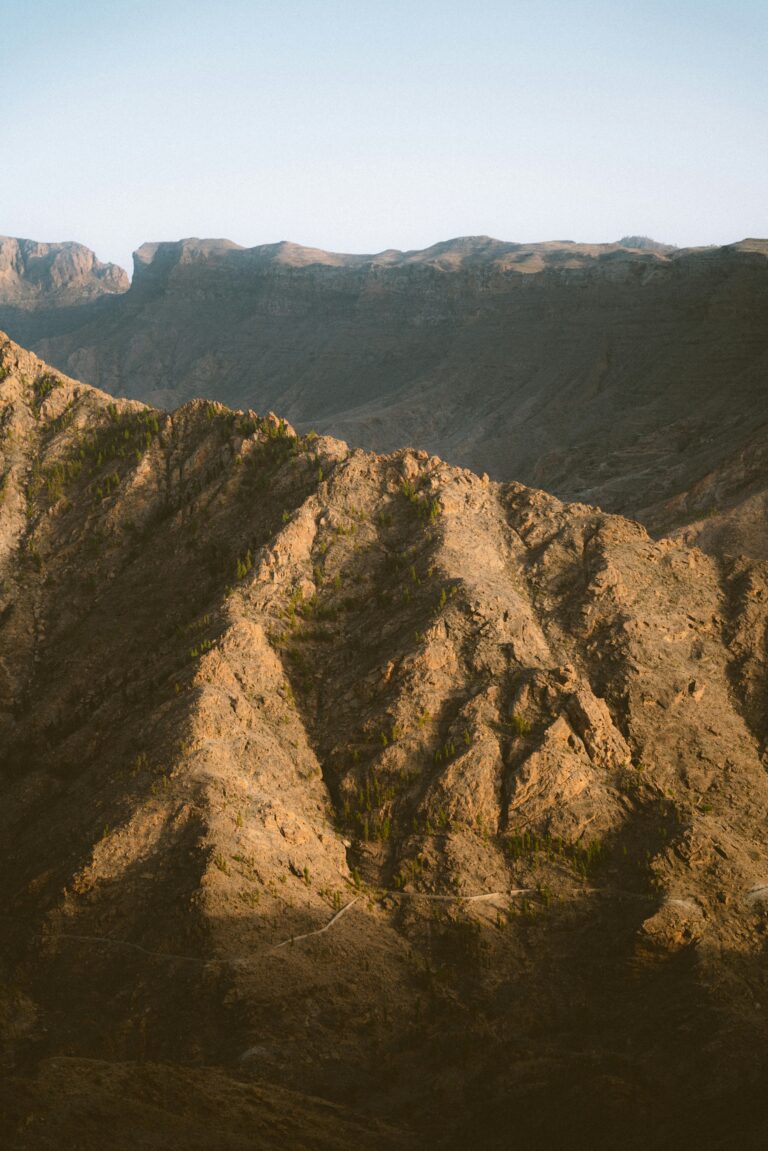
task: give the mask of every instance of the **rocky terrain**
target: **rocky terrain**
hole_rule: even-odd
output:
[[[0,1095],[0,1142],[11,1149],[435,1148],[756,1148],[765,1146],[768,1030],[766,776],[768,567],[758,560],[718,558],[679,541],[651,538],[640,524],[512,482],[498,483],[409,448],[378,456],[325,436],[297,435],[283,419],[198,400],[166,413],[76,383],[0,336]]]
[[[730,550],[768,555],[765,531],[756,540],[748,512],[736,510],[756,494],[747,456],[766,433],[765,383],[768,360],[768,240],[750,240],[720,248],[680,250],[635,236],[606,245],[510,243],[468,236],[418,252],[387,251],[374,256],[346,256],[284,243],[245,249],[225,240],[187,240],[140,247],[130,288],[112,270],[73,280],[67,294],[81,306],[64,308],[55,290],[20,298],[17,277],[8,289],[0,279],[0,326],[62,369],[115,395],[136,398],[171,409],[196,396],[280,413],[303,431],[316,428],[381,452],[413,444],[501,480],[516,480],[639,518],[661,532],[724,515]],[[703,548],[715,537],[710,523],[696,535]]]
[[[5,306],[15,306],[32,311],[39,309],[46,311],[57,308],[76,307],[104,296],[124,293],[130,288],[130,282],[125,272],[114,264],[102,264],[90,249],[77,243],[44,244],[29,240],[0,236],[0,298]]]

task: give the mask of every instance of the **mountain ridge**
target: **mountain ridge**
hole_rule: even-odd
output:
[[[266,1120],[269,1093],[309,1131],[324,1098],[327,1146],[506,1147],[511,1123],[528,1144],[666,1149],[691,1136],[700,1147],[725,1148],[736,1105],[743,1146],[758,1148],[765,1134],[765,939],[768,889],[765,652],[768,574],[765,563],[721,559],[668,540],[653,541],[639,524],[514,483],[499,484],[415,450],[375,456],[326,436],[299,435],[283,420],[196,399],[172,414],[106,395],[61,374],[0,336],[2,499],[0,503],[0,823],[4,1112],[0,1128],[9,1146],[49,1148],[76,1135],[91,1151],[107,1124],[116,1146],[134,1147],[139,1097],[155,1100],[162,1129],[186,1139],[179,1099],[202,1084],[224,1146],[249,1147],[231,1098]]]
[[[662,533],[697,524],[712,508],[729,517],[728,548],[764,556],[768,544],[737,506],[751,498],[759,441],[768,350],[764,316],[768,301],[768,241],[748,239],[718,248],[653,250],[615,245],[511,244],[485,237],[464,237],[417,252],[345,256],[283,243],[246,249],[220,239],[145,245],[137,254],[137,272],[129,290],[68,306],[28,307],[0,300],[0,325],[67,372],[110,391],[170,408],[197,395],[240,406],[279,410],[301,430],[316,428],[378,451],[414,444],[499,479],[514,479],[637,517]],[[735,459],[755,450],[740,488]],[[696,537],[707,547],[713,533],[700,530]]]

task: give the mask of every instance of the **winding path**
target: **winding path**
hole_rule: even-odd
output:
[[[362,896],[358,895],[350,901],[338,911],[334,915],[322,928],[305,933],[293,936],[270,948],[271,951],[279,950],[284,947],[304,939],[323,934],[331,928]]]
[[[379,903],[386,899],[418,899],[430,901],[467,903],[524,896],[536,896],[541,893],[535,888],[518,888],[505,891],[498,890],[471,895],[453,894],[437,894],[386,889],[368,893],[360,892],[342,907],[320,928],[292,936],[266,948],[260,955],[271,954],[297,942],[324,934],[332,928],[357,902],[367,895]],[[64,940],[86,943],[99,943],[134,951],[149,957],[166,961],[194,963],[203,966],[215,964],[237,967],[253,962],[254,955],[229,959],[207,958],[169,952],[158,952],[129,941],[107,936],[89,935],[61,932],[54,934],[39,934],[35,937],[44,942],[53,943]],[[581,893],[587,895],[608,895],[656,900],[659,896],[619,890],[606,891],[599,888],[584,888]],[[768,898],[768,884],[754,889],[746,896],[749,902]],[[667,902],[700,908],[689,900],[668,897]],[[10,919],[14,917],[0,917]]]

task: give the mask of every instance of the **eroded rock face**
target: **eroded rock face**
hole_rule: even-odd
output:
[[[146,1130],[146,1092],[156,1099],[164,1130],[185,1141],[178,1093],[204,1082],[217,1139],[190,1146],[249,1146],[232,1116],[260,1108],[271,1089],[323,1146],[506,1147],[511,1119],[530,1146],[574,1145],[664,1147],[683,1129],[714,1148],[718,1117],[738,1105],[744,1146],[763,1120],[746,1114],[739,1090],[761,1095],[768,995],[764,957],[768,886],[764,564],[723,562],[668,540],[655,541],[637,524],[515,484],[496,484],[420,451],[373,455],[324,436],[297,436],[286,422],[195,400],[169,415],[68,380],[3,338],[1,354],[0,655],[0,850],[5,1094],[9,1146],[46,1114],[61,1138],[102,1139],[109,1116],[104,1084],[122,1082],[117,1131]],[[321,1124],[314,1096],[339,1105]]]
[[[91,250],[80,244],[72,243],[47,244],[25,239],[0,236],[0,296],[3,306],[16,306],[33,309],[81,305],[105,295],[119,294],[128,290],[130,282],[125,272],[115,265],[101,263]]]

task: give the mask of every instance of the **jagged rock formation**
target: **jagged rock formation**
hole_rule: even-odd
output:
[[[325,1147],[508,1148],[511,1128],[526,1147],[723,1147],[764,1145],[768,898],[765,648],[768,572],[764,564],[720,560],[667,540],[654,542],[639,525],[511,483],[500,485],[412,449],[377,457],[327,437],[297,436],[285,422],[197,400],[168,415],[68,380],[3,338],[1,355],[0,656],[0,1022],[0,1136],[9,1148],[102,1147],[181,1145],[200,1148]]]
[[[0,236],[0,298],[4,305],[15,305],[28,309],[47,309],[81,305],[106,295],[118,294],[128,290],[130,283],[126,273],[116,265],[101,263],[90,249],[78,243],[45,244],[30,240]]]
[[[768,241],[750,240],[721,248],[681,250],[633,236],[609,245],[503,243],[486,237],[465,237],[418,252],[389,251],[373,256],[347,256],[281,243],[246,250],[221,239],[145,245],[137,252],[131,290],[75,310],[28,308],[0,292],[0,325],[63,369],[110,392],[170,407],[197,396],[280,412],[303,430],[313,427],[380,451],[413,444],[501,479],[513,479],[638,517],[662,531],[702,518],[695,494],[764,431],[768,287]],[[715,481],[725,494],[716,509],[729,513],[751,494],[749,487]],[[737,530],[742,519],[732,517],[728,537],[735,551],[752,548],[754,533]]]

